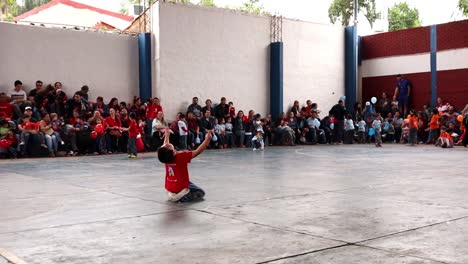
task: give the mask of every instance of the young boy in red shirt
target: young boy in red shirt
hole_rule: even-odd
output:
[[[185,151],[177,152],[172,144],[169,142],[171,131],[170,129],[166,129],[164,136],[164,142],[158,151],[158,158],[160,162],[165,163],[166,173],[165,187],[168,193],[169,199],[170,201],[184,203],[200,200],[204,197],[205,193],[202,189],[189,181],[188,164],[192,159],[196,157],[204,151],[211,141],[212,136],[212,132],[211,130],[207,133],[203,142],[195,151]]]
[[[128,137],[129,135],[127,150],[128,148],[128,158],[137,158],[137,151],[136,142],[139,131],[139,126],[136,121],[136,114],[135,112],[131,112],[129,116],[130,121],[129,126],[128,128],[119,128],[123,131],[128,131]]]

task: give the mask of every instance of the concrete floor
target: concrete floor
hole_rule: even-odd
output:
[[[123,155],[5,161],[0,161],[0,247],[28,263],[304,263],[468,263],[468,150],[464,148],[442,149],[429,146],[408,147],[397,145],[385,145],[382,149],[367,145],[338,146],[313,146],[289,148],[270,148],[263,152],[254,152],[248,149],[209,151],[205,152],[190,165],[191,179],[208,193],[205,201],[189,205],[172,204],[166,201],[163,166],[157,160],[155,153],[141,155],[137,160],[129,160]]]

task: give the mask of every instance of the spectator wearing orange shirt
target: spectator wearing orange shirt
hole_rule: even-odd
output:
[[[411,110],[410,113],[409,117],[408,115],[409,127],[410,131],[409,132],[409,137],[408,144],[411,146],[415,146],[417,142],[417,138],[418,126],[419,121],[417,115],[416,115],[414,110]]]
[[[443,148],[453,148],[453,139],[451,135],[447,132],[447,128],[446,127],[442,127],[440,131],[441,131],[440,137],[438,139],[438,143],[435,145],[440,146]]]
[[[432,111],[432,113],[429,124],[429,129],[428,127],[429,133],[428,139],[426,143],[427,144],[434,144],[439,136],[439,113],[436,107]]]

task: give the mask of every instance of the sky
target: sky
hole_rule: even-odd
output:
[[[333,0],[259,0],[266,10],[273,14],[279,14],[285,17],[319,23],[330,24],[328,16],[328,8]],[[419,11],[423,26],[434,24],[444,23],[452,21],[456,18],[460,19],[463,17],[457,7],[458,0],[406,0],[410,7],[416,7]],[[73,0],[75,1],[117,12],[120,10],[121,6],[127,2],[126,0]],[[359,25],[358,23],[359,34],[364,35],[370,34],[373,31],[364,16],[358,17]],[[237,7],[248,0],[214,0],[217,6],[222,7],[230,6],[231,7]],[[403,2],[403,0],[376,0],[377,7],[378,11],[386,10],[390,7],[399,2]],[[197,3],[199,0],[192,0],[193,3]],[[375,27],[379,27],[378,23]]]

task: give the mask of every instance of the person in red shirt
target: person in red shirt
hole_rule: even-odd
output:
[[[9,97],[4,93],[0,93],[0,117],[2,117],[7,120],[11,120],[14,110],[13,106],[9,101]]]
[[[137,153],[136,142],[139,131],[139,126],[136,121],[136,114],[135,112],[131,112],[129,116],[130,121],[129,126],[128,128],[121,128],[122,130],[127,131],[128,131],[128,138],[129,136],[128,143],[128,148],[127,146],[128,152],[128,158],[137,158]]]
[[[16,159],[17,157],[17,151],[16,147],[18,142],[16,137],[12,130],[11,130],[7,132],[7,134],[2,138],[0,138],[0,153],[3,153],[8,157]]]
[[[417,142],[417,138],[418,126],[419,120],[416,114],[415,115],[415,110],[411,110],[410,113],[409,117],[408,115],[409,125],[409,140],[408,144],[412,146],[415,146]]]
[[[105,119],[107,134],[108,132],[107,139],[108,139],[107,146],[108,153],[111,154],[118,151],[119,142],[120,138],[122,135],[121,129],[122,125],[120,118],[116,115],[116,111],[112,108],[108,111],[110,115],[106,118]]]
[[[200,200],[204,197],[205,193],[201,188],[190,182],[188,170],[188,164],[191,160],[199,155],[204,151],[211,141],[213,131],[211,130],[206,134],[203,143],[194,151],[187,151],[177,152],[174,147],[169,141],[171,132],[173,133],[170,129],[166,129],[164,135],[164,144],[158,149],[158,157],[159,161],[165,164],[166,174],[165,183],[165,187],[168,193],[169,199],[170,201],[184,203]]]

